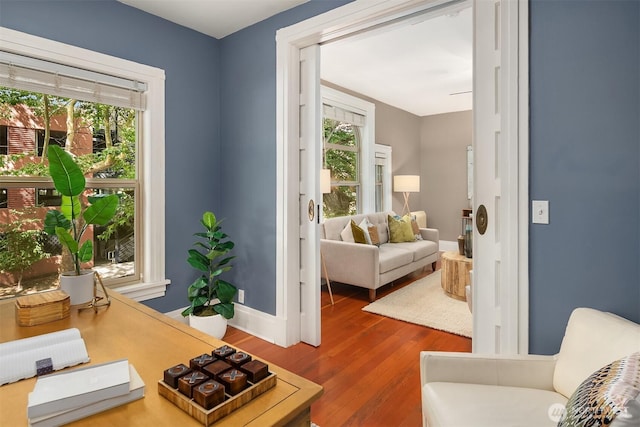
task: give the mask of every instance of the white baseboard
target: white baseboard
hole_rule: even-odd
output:
[[[229,325],[271,343],[277,344],[281,346],[285,346],[285,341],[283,333],[285,329],[280,320],[275,316],[270,315],[235,302],[234,306],[235,310],[235,314],[233,318],[229,320]],[[187,307],[183,307],[163,314],[188,325],[188,318],[182,316],[181,312]]]
[[[439,247],[440,251],[458,251],[458,245],[457,241],[446,241],[440,240],[439,243]]]

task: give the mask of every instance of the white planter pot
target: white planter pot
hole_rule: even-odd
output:
[[[211,316],[199,316],[189,315],[189,325],[207,334],[219,339],[223,338],[226,332],[227,326],[227,319],[218,314]]]
[[[94,296],[94,274],[93,270],[82,270],[80,275],[75,275],[75,271],[61,273],[60,280],[60,289],[67,293],[70,297],[70,304],[73,305],[85,304],[90,302]]]

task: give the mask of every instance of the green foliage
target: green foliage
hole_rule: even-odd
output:
[[[237,288],[232,284],[218,277],[232,268],[230,262],[236,256],[227,256],[228,252],[233,249],[234,244],[221,229],[221,221],[218,221],[212,212],[207,211],[202,215],[201,223],[206,231],[193,234],[201,239],[193,244],[198,249],[189,249],[187,262],[194,268],[203,273],[188,287],[188,298],[190,302],[190,306],[182,312],[182,316],[195,315],[209,315],[220,314],[227,319],[234,317],[234,308],[233,299],[237,292]]]
[[[85,189],[86,180],[81,170],[69,153],[57,146],[50,146],[47,155],[49,162],[49,172],[54,183],[56,190],[62,194],[62,203],[60,211],[52,210],[48,211],[45,220],[45,232],[57,235],[61,243],[68,249],[72,256],[76,274],[80,275],[80,264],[91,260],[93,256],[93,245],[91,241],[86,241],[80,245],[83,234],[90,225],[105,225],[114,217],[119,200],[118,196],[114,194],[103,197],[90,197],[91,204],[83,209],[80,198]]]
[[[29,228],[34,226],[37,220],[28,218],[21,218],[26,214],[15,211],[11,211],[12,215],[19,215],[18,219],[8,223],[0,224],[0,271],[8,273],[17,274],[19,288],[21,283],[23,272],[27,269],[34,263],[50,256],[44,249],[42,231]]]

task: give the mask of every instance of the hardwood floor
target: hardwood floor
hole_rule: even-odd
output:
[[[287,348],[280,347],[230,327],[224,338],[227,343],[240,346],[245,350],[322,385],[325,393],[311,408],[311,420],[321,427],[350,426],[422,426],[419,367],[419,351],[424,350],[471,352],[471,339],[408,323],[365,312],[361,310],[368,302],[368,291],[362,288],[332,283],[335,305],[331,305],[326,286],[322,287],[322,344],[317,348],[303,343]],[[425,272],[400,279],[394,286],[388,285],[379,290],[378,298],[410,283],[414,280],[432,273],[429,266]]]

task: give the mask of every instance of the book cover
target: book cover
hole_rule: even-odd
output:
[[[76,408],[29,420],[29,425],[35,427],[50,427],[57,426],[75,421],[112,408],[143,398],[145,391],[145,384],[135,369],[133,365],[129,364],[130,380],[129,392],[124,395],[99,401],[94,403]]]
[[[128,394],[130,385],[129,364],[127,359],[115,361],[45,376],[38,378],[33,391],[29,393],[28,400],[27,414],[28,418],[35,418],[87,405],[98,401]]]

